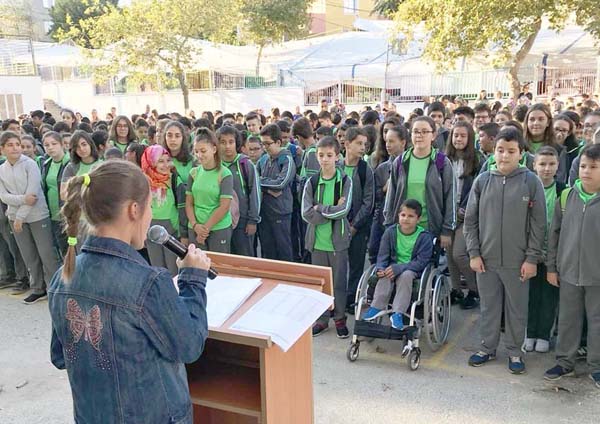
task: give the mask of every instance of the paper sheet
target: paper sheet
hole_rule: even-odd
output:
[[[207,315],[209,327],[220,327],[247,300],[262,283],[260,279],[253,279],[222,276],[218,276],[213,280],[208,280],[206,285],[207,303]]]
[[[268,335],[284,352],[288,351],[307,329],[311,327],[318,317],[332,305],[334,298],[315,290],[282,284],[279,284],[252,307],[229,328],[245,332]]]

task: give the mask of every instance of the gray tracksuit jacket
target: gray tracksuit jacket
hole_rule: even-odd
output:
[[[429,221],[429,231],[436,237],[440,235],[451,236],[456,226],[456,200],[454,171],[449,159],[445,157],[442,173],[438,170],[435,161],[437,152],[433,148],[429,166],[426,177],[426,192],[427,210]],[[396,222],[401,204],[406,198],[406,186],[412,149],[408,149],[402,156],[397,158],[392,165],[390,180],[384,204],[384,225],[388,226]],[[398,161],[402,161],[402,166],[398,167]],[[399,167],[401,171],[398,176]]]
[[[544,188],[539,178],[525,167],[519,167],[506,177],[496,170],[485,172],[477,177],[473,184],[467,205],[463,230],[465,236],[468,254],[472,258],[481,256],[487,268],[500,268],[519,269],[525,261],[536,264],[542,261],[546,226],[546,210]]]
[[[238,197],[239,203],[240,220],[237,226],[248,224],[258,224],[260,220],[261,192],[258,174],[256,168],[249,158],[242,154],[238,154],[233,162],[227,167],[232,172],[233,180],[233,189]]]
[[[383,191],[383,188],[389,179],[393,163],[396,157],[390,157],[387,161],[380,163],[377,167],[374,172],[374,218],[381,223],[383,222],[383,209],[386,195]]]
[[[45,198],[41,182],[41,172],[36,162],[25,155],[21,155],[18,161],[13,165],[7,161],[0,165],[0,200],[8,206],[6,214],[11,222],[18,219],[26,223],[33,223],[49,217],[49,210]],[[25,197],[28,193],[37,195],[37,202],[32,206],[25,205]]]
[[[361,185],[360,175],[358,168],[360,165],[355,166],[352,178],[352,186],[353,188],[351,209],[348,215],[348,219],[352,227],[358,230],[371,226],[374,203],[374,176],[372,168],[362,159],[358,162],[364,162],[366,167],[364,186]]]
[[[333,240],[332,240],[335,251],[339,251],[348,250],[351,239],[350,225],[347,217],[350,211],[353,199],[353,184],[352,179],[346,177],[342,170],[338,170],[337,175],[338,181],[342,181],[341,190],[337,197],[347,199],[342,205],[336,205],[326,206],[321,203],[319,197],[321,183],[317,187],[317,195],[313,191],[312,185],[309,180],[305,185],[302,200],[302,207],[301,212],[303,220],[308,223],[306,232],[305,243],[306,250],[313,252],[316,237],[315,233],[317,225],[329,223],[333,226],[332,234]],[[318,205],[316,211],[314,205]]]
[[[258,163],[259,168],[260,182],[263,198],[260,212],[261,216],[274,217],[291,214],[293,210],[293,203],[291,185],[295,180],[296,174],[296,169],[294,161],[288,149],[281,149],[280,153],[274,158],[269,157],[264,161]],[[269,190],[282,193],[277,197],[268,193]]]
[[[598,248],[600,244],[600,195],[585,204],[579,194],[579,189],[575,185],[568,194],[564,213],[559,198],[557,201],[551,230],[549,235],[547,263],[548,272],[558,272],[560,281],[579,286],[600,286],[600,273],[598,269]]]

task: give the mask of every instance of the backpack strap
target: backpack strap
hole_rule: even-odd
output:
[[[364,190],[365,182],[366,181],[367,163],[362,158],[358,163],[357,169],[361,185],[361,190]]]
[[[435,160],[435,165],[439,172],[442,177],[443,173],[445,162],[446,155],[443,153],[437,150]]]
[[[315,199],[315,196],[317,192],[318,184],[320,176],[320,173],[319,173],[312,175],[309,179],[313,193],[313,199]]]
[[[560,204],[562,213],[565,213],[567,201],[570,191],[571,193],[572,187],[567,187],[561,192],[560,197]]]
[[[249,190],[248,176],[247,167],[248,163],[248,159],[246,156],[242,156],[244,157],[241,157],[239,161],[238,161],[243,180],[243,185],[242,190],[246,195]]]

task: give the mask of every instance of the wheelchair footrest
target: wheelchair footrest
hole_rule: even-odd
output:
[[[406,338],[410,340],[414,339],[417,328],[413,326],[406,326],[401,331],[389,326],[361,320],[354,323],[354,335],[359,336],[383,339],[400,340]]]

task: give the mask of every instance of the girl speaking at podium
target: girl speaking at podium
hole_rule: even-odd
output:
[[[210,260],[203,252],[191,245],[185,259],[179,262],[178,293],[167,269],[150,267],[136,251],[143,247],[152,217],[150,189],[147,179],[139,168],[125,161],[108,161],[95,168],[91,173],[73,177],[68,184],[68,197],[62,210],[66,225],[69,247],[63,266],[53,278],[49,292],[49,305],[52,321],[51,361],[58,368],[67,370],[73,397],[75,423],[142,423],[146,424],[192,423],[192,409],[184,364],[195,361],[202,352],[207,335],[206,297],[205,286]],[[85,240],[79,256],[75,257],[80,216],[91,226],[91,235]]]

